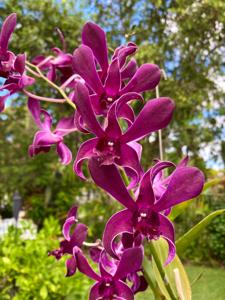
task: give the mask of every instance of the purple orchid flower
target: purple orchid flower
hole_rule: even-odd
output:
[[[82,40],[83,44],[89,47],[92,51],[101,69],[97,71],[99,75],[103,82],[106,79],[109,66],[108,59],[108,50],[106,38],[106,34],[102,28],[96,24],[92,22],[87,22],[84,26],[82,32]],[[126,65],[125,65],[127,57],[134,54],[137,50],[136,44],[130,42],[126,45],[122,45],[115,50],[112,58],[112,62],[115,58],[119,58],[119,62],[121,73],[121,79],[130,79],[135,73],[137,69],[137,64],[135,60],[133,60]]]
[[[154,89],[158,84],[160,80],[160,70],[156,65],[150,64],[145,64],[137,69],[135,61],[131,60],[126,66],[125,64],[127,56],[134,53],[137,49],[137,45],[130,43],[126,46],[122,46],[116,49],[112,58],[112,62],[108,65],[108,54],[105,33],[98,25],[88,22],[84,27],[82,34],[83,45],[74,51],[73,60],[74,71],[79,74],[85,81],[90,90],[91,96],[91,100],[94,110],[97,115],[106,115],[113,102],[126,93],[131,92],[141,93],[145,91]],[[123,108],[124,117],[132,113],[132,109],[126,105]],[[102,69],[97,71],[96,67],[95,58]],[[124,79],[130,79],[128,83],[125,86]]]
[[[74,75],[73,73],[72,62],[72,58],[73,58],[72,54],[66,52],[66,44],[65,39],[61,31],[57,28],[58,33],[60,37],[63,48],[62,51],[60,48],[54,47],[52,50],[55,56],[56,57],[46,57],[42,55],[37,56],[32,60],[33,64],[37,65],[41,70],[46,70],[47,72],[47,78],[53,82],[57,80],[57,70],[59,71],[60,75],[60,82],[63,83],[69,78]]]
[[[119,264],[119,260],[117,259],[112,258],[107,255],[107,252],[100,247],[94,247],[90,249],[90,255],[92,259],[95,263],[101,263],[104,268],[105,269],[111,274],[115,273],[117,269]],[[127,233],[123,233],[121,239],[118,243],[114,243],[115,248],[119,258],[121,258],[125,250],[134,247],[140,247],[142,243],[142,239],[140,234],[138,237],[133,237],[135,236]],[[147,289],[148,285],[143,275],[140,275],[137,271],[128,274],[124,281],[128,280],[128,281],[132,283],[131,289],[133,292],[135,294],[139,292],[143,291]]]
[[[132,290],[125,284],[123,280],[127,277],[128,274],[138,271],[141,267],[143,258],[143,251],[140,247],[130,248],[124,251],[122,256],[114,273],[112,274],[107,271],[103,266],[100,261],[99,267],[101,275],[98,275],[92,268],[89,264],[87,260],[80,249],[75,247],[74,250],[74,255],[76,258],[77,263],[77,267],[79,271],[83,273],[90,278],[97,282],[91,289],[89,297],[90,300],[106,300],[110,299],[127,300],[133,300],[134,296]]]
[[[67,135],[72,132],[77,130],[74,120],[74,116],[66,118],[61,119],[58,123],[55,130],[53,132],[51,131],[52,119],[48,112],[41,109],[39,101],[29,98],[28,103],[28,107],[32,115],[35,122],[40,129],[35,135],[33,143],[29,148],[29,155],[32,157],[43,151],[46,152],[50,151],[52,145],[56,145],[58,154],[61,159],[61,163],[66,165],[70,163],[72,159],[72,154],[69,148],[63,143],[63,139],[65,135]],[[43,115],[43,121],[40,119]]]
[[[63,226],[63,233],[65,240],[61,241],[60,244],[60,248],[49,252],[49,255],[55,256],[55,257],[58,261],[65,254],[70,254],[71,256],[66,262],[67,272],[66,276],[72,276],[76,271],[77,265],[76,258],[77,257],[73,256],[73,251],[74,247],[76,247],[80,248],[85,240],[87,236],[87,229],[86,225],[82,224],[77,224],[78,220],[77,219],[77,207],[72,207],[69,211],[67,217],[67,218]],[[70,234],[71,229],[73,225],[76,225],[75,229],[74,229],[72,234]]]
[[[180,203],[191,199],[197,196],[201,193],[204,183],[204,176],[200,170],[194,167],[182,166],[177,167],[172,174],[163,193],[159,199],[156,198],[154,190],[154,182],[158,173],[165,168],[174,166],[174,163],[163,161],[157,163],[144,174],[141,180],[136,202],[132,198],[127,190],[117,169],[114,165],[100,166],[97,160],[93,159],[89,161],[89,169],[94,182],[106,191],[127,208],[117,213],[111,217],[106,226],[103,237],[103,244],[107,252],[113,257],[117,257],[118,255],[115,250],[114,241],[117,236],[125,232],[136,235],[140,233],[149,240],[157,239],[161,236],[167,240],[169,247],[169,252],[166,265],[174,258],[176,251],[174,241],[174,230],[173,225],[165,215],[164,212],[174,206]]]
[[[0,112],[4,111],[5,103],[6,101],[9,96],[18,92],[19,91],[23,90],[26,86],[28,86],[32,85],[35,81],[35,79],[25,74],[25,63],[26,57],[25,59],[25,54],[19,54],[14,61],[13,70],[10,71],[8,77],[5,82],[0,88],[0,91],[5,91],[6,89],[7,93],[3,96],[1,96]]]
[[[89,131],[95,135],[96,137],[84,142],[80,147],[74,165],[74,170],[77,175],[84,179],[85,179],[81,168],[82,164],[85,159],[90,159],[93,157],[97,157],[100,163],[104,165],[116,164],[125,168],[132,180],[130,188],[134,186],[138,181],[142,173],[142,169],[140,165],[140,145],[136,142],[145,136],[158,129],[166,127],[171,120],[174,107],[174,104],[172,100],[168,98],[159,98],[147,102],[138,116],[125,133],[122,132],[118,122],[119,112],[122,106],[133,99],[141,99],[141,95],[134,93],[128,93],[120,97],[111,107],[107,116],[107,123],[105,128],[101,127],[95,116],[91,103],[88,90],[83,84],[77,83],[75,90],[75,101],[77,109],[81,116]]]
[[[8,46],[10,38],[16,26],[16,22],[17,16],[16,18],[16,13],[12,13],[7,17],[3,23],[1,30],[0,37],[0,77],[2,77],[7,78],[9,73],[13,68],[14,62],[16,57],[15,54],[10,51],[8,51]]]

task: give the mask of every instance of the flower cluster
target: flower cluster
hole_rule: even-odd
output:
[[[48,152],[55,145],[62,164],[69,164],[72,160],[72,153],[64,142],[64,137],[75,131],[81,132],[91,137],[81,144],[74,160],[74,171],[80,178],[85,179],[82,169],[83,162],[87,161],[90,176],[96,184],[124,206],[124,209],[113,215],[106,224],[102,240],[90,246],[90,259],[99,266],[99,273],[95,272],[85,256],[86,252],[83,248],[88,245],[86,239],[88,230],[86,225],[78,223],[77,214],[77,207],[72,207],[63,226],[64,239],[60,244],[60,248],[49,253],[59,259],[64,255],[70,255],[66,262],[67,276],[75,275],[77,269],[96,282],[90,290],[90,300],[125,299],[134,299],[134,294],[147,288],[147,283],[142,273],[142,264],[144,253],[144,242],[164,238],[168,243],[168,257],[165,264],[171,263],[176,253],[173,225],[168,217],[173,206],[198,196],[203,188],[204,177],[201,171],[194,167],[188,166],[187,156],[177,165],[167,161],[156,160],[153,166],[146,171],[141,167],[141,157],[142,147],[139,141],[150,134],[166,127],[171,121],[175,105],[169,97],[162,97],[146,101],[141,110],[136,116],[132,106],[134,100],[143,102],[143,92],[155,89],[159,83],[161,72],[158,66],[149,63],[138,66],[133,56],[137,50],[137,46],[131,42],[116,49],[109,59],[105,32],[96,24],[89,22],[82,29],[82,44],[71,54],[66,52],[64,36],[59,32],[64,50],[53,48],[53,56],[46,57],[39,55],[32,60],[33,64],[26,61],[25,55],[16,55],[8,50],[8,42],[16,24],[16,15],[12,14],[5,21],[2,27],[0,38],[0,68],[1,76],[7,79],[0,89],[9,91],[6,96],[1,97],[0,107],[2,111],[7,95],[21,91],[29,95],[28,108],[39,130],[35,135],[29,150],[30,157],[42,152]],[[25,70],[26,64],[28,72],[34,66],[33,75],[39,75],[53,86],[57,86],[64,99],[56,99],[37,96],[27,91],[25,87],[35,83],[34,79],[26,75]],[[59,120],[56,127],[52,130],[52,118],[49,112],[40,108],[40,100],[52,102],[67,102],[76,108],[72,115]],[[129,184],[125,184],[123,176],[129,177]],[[168,168],[172,168],[170,175],[166,176]],[[66,97],[65,90],[69,93]]]

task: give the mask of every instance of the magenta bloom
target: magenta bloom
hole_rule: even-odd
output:
[[[49,255],[53,255],[58,260],[65,254],[70,254],[71,256],[66,262],[67,272],[66,276],[72,276],[76,271],[77,264],[75,255],[74,257],[73,255],[73,251],[74,247],[76,247],[80,248],[85,240],[87,236],[87,226],[83,224],[77,224],[78,220],[77,219],[77,207],[73,207],[69,210],[68,215],[63,227],[63,233],[65,240],[61,241],[60,244],[60,248],[56,250],[49,252]],[[74,229],[72,234],[70,233],[72,225],[76,225],[75,229]]]
[[[60,48],[54,47],[52,50],[55,56],[56,57],[49,58],[42,55],[37,56],[32,60],[33,64],[37,65],[41,70],[47,71],[47,75],[48,79],[54,82],[58,79],[59,79],[61,83],[64,83],[67,79],[73,75],[72,60],[73,57],[72,54],[66,52],[66,45],[64,37],[61,31],[58,28],[58,33],[59,33],[63,48],[63,50],[59,49]],[[58,73],[57,75],[57,71],[59,71]]]
[[[10,51],[8,51],[8,46],[10,38],[16,26],[16,13],[12,13],[7,17],[3,23],[1,30],[0,37],[0,77],[4,77],[4,78],[8,77],[9,73],[13,68],[15,58],[16,58],[15,54]]]
[[[77,129],[74,122],[74,116],[66,118],[61,119],[58,123],[55,130],[52,133],[51,129],[52,123],[52,119],[48,112],[41,109],[39,101],[29,98],[28,103],[28,107],[32,115],[35,122],[40,129],[35,135],[33,143],[29,148],[29,153],[31,157],[41,152],[46,152],[50,151],[51,147],[56,144],[57,153],[61,159],[62,164],[66,165],[70,163],[72,159],[72,154],[70,150],[63,142],[63,137],[74,131],[78,130]],[[41,118],[42,115],[43,121]]]
[[[75,247],[74,250],[74,255],[77,261],[77,266],[80,272],[84,273],[87,276],[97,282],[91,289],[89,297],[89,300],[95,300],[100,299],[104,300],[109,299],[132,300],[135,299],[132,290],[124,282],[128,274],[133,273],[141,269],[142,262],[143,258],[143,250],[139,247],[130,248],[125,250],[122,255],[117,267],[114,273],[112,274],[105,269],[101,262],[99,263],[100,275],[95,272],[89,264],[87,260],[80,249]]]
[[[113,102],[123,95],[129,92],[141,93],[145,91],[154,89],[158,84],[160,80],[160,70],[155,64],[145,64],[136,70],[136,64],[134,60],[131,60],[126,66],[126,57],[136,52],[137,46],[131,42],[126,46],[122,46],[116,49],[112,57],[112,61],[108,65],[108,54],[105,33],[98,25],[88,22],[83,29],[82,35],[83,45],[74,51],[73,60],[74,71],[80,75],[85,81],[91,92],[91,101],[94,110],[97,115],[105,115]],[[123,115],[127,117],[127,115],[132,114],[132,109],[126,105],[123,108]],[[96,60],[101,68],[102,69],[96,69]],[[125,79],[130,79],[126,85],[125,83]]]
[[[89,170],[94,181],[127,208],[117,213],[111,217],[106,226],[103,238],[103,243],[106,250],[112,257],[117,257],[113,241],[120,234],[125,232],[136,235],[141,234],[149,240],[153,239],[157,239],[161,236],[166,239],[169,245],[169,254],[166,263],[167,264],[175,257],[174,230],[173,225],[165,215],[164,212],[175,205],[198,196],[201,192],[204,184],[204,177],[201,171],[194,167],[182,166],[178,166],[171,175],[165,187],[164,191],[157,200],[154,189],[154,182],[157,175],[165,168],[173,166],[172,162],[159,162],[145,173],[141,180],[136,202],[133,200],[124,184],[118,171],[114,165],[108,166],[99,166],[97,160],[92,159],[89,163]]]
[[[82,172],[81,166],[85,159],[97,158],[101,165],[106,165],[115,164],[124,168],[132,179],[132,186],[136,184],[142,172],[140,164],[140,145],[136,142],[145,136],[158,129],[166,127],[171,120],[174,107],[174,104],[172,100],[168,98],[161,98],[152,100],[147,102],[142,110],[132,124],[124,134],[122,131],[118,122],[119,112],[122,106],[132,99],[141,99],[141,95],[134,93],[128,93],[120,97],[111,107],[107,115],[106,121],[103,128],[99,123],[93,111],[88,91],[86,87],[80,83],[77,83],[75,90],[75,102],[82,119],[88,130],[96,136],[96,137],[86,141],[80,147],[74,165],[74,170],[80,178],[85,178]]]

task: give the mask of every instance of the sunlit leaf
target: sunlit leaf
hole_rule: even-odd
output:
[[[201,232],[203,231],[206,226],[210,224],[210,223],[215,217],[220,215],[225,212],[225,209],[221,209],[216,211],[215,211],[210,214],[202,220],[176,241],[176,244],[177,252],[180,253],[186,249],[190,243],[191,242],[198,237]]]
[[[170,300],[171,298],[168,293],[164,284],[168,281],[175,295],[179,295],[181,300],[181,293],[182,295],[184,300],[191,300],[191,289],[189,279],[187,275],[183,265],[178,256],[176,254],[176,256],[172,262],[168,265],[164,267],[165,272],[166,276],[165,280],[163,281],[157,268],[156,264],[153,259],[153,268],[155,273],[156,279],[161,290],[165,297]],[[156,241],[153,241],[153,245],[155,248],[162,264],[162,266],[165,262],[168,254],[168,246],[166,241],[162,239],[160,239]],[[176,268],[178,271],[181,284],[181,289],[178,290],[177,287],[175,276],[175,272]]]

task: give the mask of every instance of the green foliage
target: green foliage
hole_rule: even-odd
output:
[[[222,262],[223,264],[225,261],[225,214],[222,215],[217,217],[210,225],[207,232],[208,234],[208,239],[209,251],[212,257]],[[224,203],[217,203],[213,205],[214,209],[218,209],[222,207],[224,207]]]
[[[0,255],[0,299],[5,300],[12,299],[16,300],[41,299],[57,300],[72,299],[86,299],[90,283],[88,279],[80,274],[75,277],[66,278],[62,276],[65,274],[65,258],[57,262],[54,257],[48,257],[48,251],[58,248],[59,242],[56,236],[60,234],[60,228],[58,222],[52,217],[45,220],[43,229],[37,234],[36,238],[31,240],[24,239],[20,236],[30,227],[26,224],[16,232],[15,228],[11,228],[6,236],[1,240]]]
[[[188,276],[187,275],[183,265],[180,260],[178,256],[176,254],[176,256],[172,262],[164,268],[164,270],[166,278],[173,290],[173,293],[178,296],[183,295],[185,300],[191,300],[191,288]],[[168,246],[166,241],[162,239],[153,242],[152,245],[157,253],[157,254],[163,266],[165,262],[168,255]],[[153,259],[153,267],[154,273],[156,277],[157,282],[161,290],[167,299],[171,299],[165,287],[165,283],[162,279],[158,270],[157,266],[157,262]],[[177,284],[175,272],[177,272],[178,275],[182,283],[181,288],[179,288]]]
[[[224,213],[221,215],[217,215],[214,220],[210,220],[210,224],[205,224],[207,227],[201,231],[201,235],[197,233],[197,238],[189,241],[188,245],[186,247],[182,247],[182,251],[180,251],[180,255],[183,259],[190,260],[196,263],[203,263],[209,265],[214,265],[218,263],[224,263],[225,256],[224,255],[224,249],[225,241],[224,237],[225,233],[224,219]],[[214,217],[217,211],[221,212],[224,208],[224,198],[222,193],[220,197],[219,194],[210,194],[201,196],[200,198],[192,201],[185,210],[183,210],[184,213],[178,216],[175,221],[176,223],[176,235],[178,236],[177,240],[190,230],[190,232],[195,232],[195,229],[193,229],[197,224],[201,224],[201,221],[208,216]]]
[[[178,253],[182,253],[188,245],[198,237],[202,232],[205,228],[205,227],[209,225],[212,220],[216,217],[224,213],[225,211],[225,209],[219,209],[221,210],[217,210],[211,213],[202,220],[176,241],[176,246]]]

